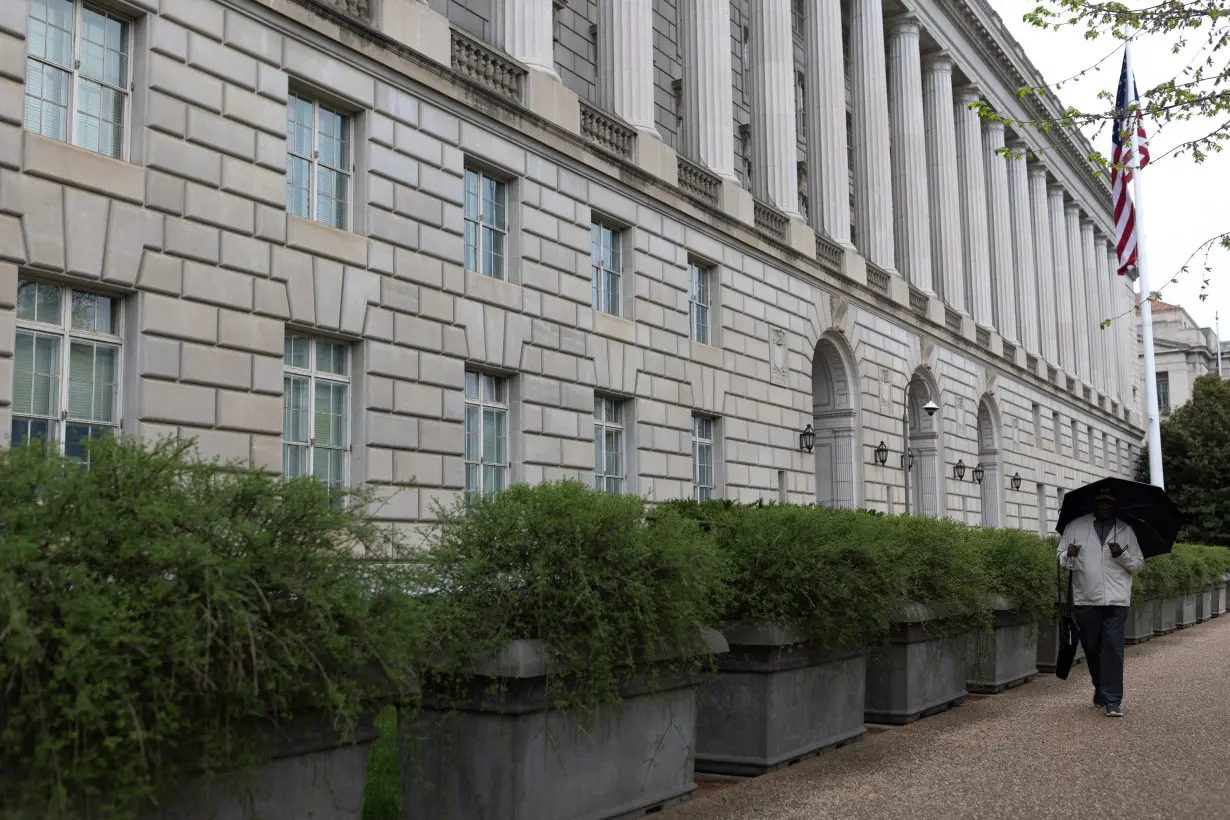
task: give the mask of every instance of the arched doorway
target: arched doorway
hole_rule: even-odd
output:
[[[979,464],[983,471],[981,490],[982,524],[987,527],[1003,527],[1002,494],[1002,471],[1000,458],[998,413],[989,397],[983,397],[979,404],[978,421]]]
[[[906,465],[909,470],[909,491],[910,511],[915,514],[939,518],[944,508],[941,447],[942,410],[937,410],[935,415],[929,415],[924,408],[931,401],[942,406],[938,389],[929,377],[920,372],[914,375],[907,388],[907,410],[909,451]]]
[[[812,423],[815,434],[814,457],[817,503],[825,506],[853,508],[858,504],[857,464],[855,459],[857,435],[857,400],[851,359],[833,338],[825,336],[817,342],[812,361],[812,388],[813,400]]]

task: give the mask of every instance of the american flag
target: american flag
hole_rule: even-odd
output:
[[[1135,120],[1140,156],[1139,167],[1143,168],[1150,159],[1141,113],[1137,111],[1134,115],[1128,113],[1129,106],[1138,102],[1139,97],[1134,77],[1129,68],[1126,48],[1118,86],[1113,126],[1112,189],[1117,240],[1118,274],[1122,276],[1137,263],[1137,239],[1134,206],[1128,189],[1133,177],[1133,163],[1130,125],[1129,120]]]

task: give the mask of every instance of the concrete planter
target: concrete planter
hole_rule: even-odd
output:
[[[1200,593],[1188,593],[1175,599],[1174,615],[1176,628],[1181,629],[1190,628],[1196,624]]]
[[[665,656],[653,659],[622,692],[620,704],[600,709],[589,732],[572,711],[555,709],[546,689],[547,657],[541,641],[513,641],[496,657],[475,667],[469,697],[441,701],[426,693],[421,720],[402,729],[401,752],[405,798],[401,818],[444,820],[602,820],[636,816],[687,800],[695,788],[693,763],[697,716],[697,692],[702,675],[671,671],[659,662],[679,659]],[[727,652],[726,640],[714,630],[703,630],[703,645],[691,653],[694,658]],[[503,687],[498,697],[491,695],[496,682]]]
[[[1196,617],[1197,623],[1204,623],[1211,619],[1213,591],[1212,593],[1212,586],[1207,586],[1202,592],[1197,594],[1197,608]]]
[[[1050,621],[1039,625],[1037,648],[1037,667],[1040,672],[1053,673],[1055,669],[1059,642],[1059,617],[1057,616]],[[1073,663],[1074,666],[1084,662],[1085,658],[1083,645],[1078,644]]]
[[[865,731],[863,720],[867,658],[864,649],[837,651],[820,648],[804,632],[766,624],[733,627],[723,631],[731,652],[717,657],[718,675],[702,688],[697,734],[695,770],[719,775],[756,776],[858,739]]]
[[[1161,604],[1161,599],[1151,599],[1147,600],[1133,600],[1125,626],[1125,643],[1129,645],[1139,644],[1151,639],[1154,635],[1154,625],[1158,610]]]
[[[887,646],[876,649],[869,655],[867,669],[865,720],[872,723],[905,724],[963,702],[966,692],[965,683],[968,666],[970,632],[947,633],[942,615],[923,605],[913,602],[900,617],[893,629]]]
[[[1167,597],[1160,600],[1155,612],[1154,625],[1154,635],[1168,635],[1176,629],[1176,611],[1181,605],[1181,597]]]
[[[1210,616],[1214,618],[1219,617],[1225,613],[1226,607],[1226,598],[1227,582],[1223,580],[1213,586],[1212,593],[1212,600]]]
[[[965,688],[974,693],[997,693],[1029,681],[1037,674],[1037,647],[1038,625],[1017,611],[1014,603],[1000,596],[993,596],[991,604],[995,619],[993,632],[974,635]]]

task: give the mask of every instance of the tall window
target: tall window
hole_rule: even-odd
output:
[[[1159,411],[1164,414],[1170,412],[1170,404],[1169,381],[1167,372],[1158,372],[1156,375],[1156,382],[1158,405]]]
[[[1073,459],[1079,459],[1081,454],[1080,449],[1080,425],[1076,419],[1072,419],[1070,424],[1071,444],[1071,455]]]
[[[24,125],[27,130],[115,158],[122,158],[130,79],[131,24],[110,12],[71,0],[31,0],[28,22]]]
[[[618,494],[624,492],[626,477],[624,403],[612,398],[595,395],[594,410],[595,475],[595,488]]]
[[[1057,411],[1053,411],[1052,416],[1052,420],[1054,444],[1054,452],[1058,455],[1062,455],[1063,451],[1061,439],[1060,419],[1060,415]]]
[[[694,416],[692,422],[693,473],[694,496],[697,501],[707,501],[714,497],[715,487],[714,444],[715,424],[713,418]]]
[[[121,348],[120,305],[114,298],[43,283],[23,280],[18,284],[11,439],[15,446],[34,438],[61,443],[67,455],[81,458],[86,441],[118,428]]]
[[[466,493],[488,494],[498,492],[507,487],[509,470],[508,439],[508,380],[467,370],[465,377],[465,437],[464,448],[465,470],[464,482]]]
[[[350,121],[348,117],[322,104],[292,93],[289,97],[287,128],[287,174],[286,201],[288,212],[340,229],[348,228],[350,192]]]
[[[465,266],[467,270],[498,279],[506,279],[506,183],[478,170],[466,169],[464,183],[464,222]]]
[[[689,266],[690,275],[689,298],[691,339],[702,344],[712,344],[711,324],[712,286],[713,270],[694,263]]]
[[[1035,447],[1042,447],[1041,411],[1039,403],[1032,403],[1032,412],[1034,443]]]
[[[592,223],[591,228],[591,258],[593,287],[592,292],[592,307],[603,312],[620,316],[622,263],[619,245],[621,232],[600,223]]]
[[[284,359],[284,442],[283,474],[286,479],[310,475],[336,490],[348,485],[349,425],[349,367],[347,345],[299,334],[287,334],[285,338]]]

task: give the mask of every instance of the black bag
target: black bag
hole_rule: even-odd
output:
[[[1060,679],[1067,679],[1074,661],[1080,641],[1079,627],[1072,613],[1073,584],[1072,571],[1068,572],[1068,586],[1066,600],[1060,594],[1060,613],[1057,655],[1054,674]],[[1061,587],[1059,566],[1057,564],[1057,595]]]

